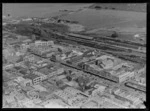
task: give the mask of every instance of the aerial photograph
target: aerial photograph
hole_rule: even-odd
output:
[[[147,3],[3,3],[2,6],[2,71],[2,108],[70,108],[85,109],[89,108],[108,109],[112,108],[121,109],[143,109],[147,108],[145,104],[146,100],[146,47],[147,41],[146,37],[147,13]]]

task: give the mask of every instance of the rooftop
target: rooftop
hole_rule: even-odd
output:
[[[29,74],[24,76],[22,76],[26,79],[27,78],[32,80],[33,79],[38,78],[36,77],[40,77],[40,76],[33,74]]]
[[[123,64],[120,64],[114,67],[113,67],[112,71],[111,69],[107,71],[114,75],[119,75],[124,73],[128,71],[132,71],[133,69],[134,68],[126,63],[121,63]]]
[[[44,73],[42,74],[48,75],[49,73],[49,69],[45,67],[45,68],[40,69],[39,72]]]
[[[39,72],[40,72],[47,75],[52,72],[58,70],[60,67],[55,66],[53,65],[54,66],[50,65],[47,67],[45,67],[39,70]]]
[[[146,73],[144,73],[139,76],[142,78],[146,78]]]

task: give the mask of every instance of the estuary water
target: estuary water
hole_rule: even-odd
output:
[[[2,4],[3,10],[3,15],[8,15],[9,13],[12,17],[16,18],[17,17],[47,17],[52,16],[59,13],[57,12],[60,10],[68,9],[69,10],[76,10],[83,7],[91,5],[92,4],[82,3],[4,3]]]

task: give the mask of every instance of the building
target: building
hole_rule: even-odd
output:
[[[69,60],[65,61],[70,64],[75,64],[83,59],[83,56],[81,55],[79,56],[74,56],[69,58]]]
[[[92,96],[85,104],[91,101],[95,102],[93,103],[98,103],[99,108],[101,105],[102,104],[103,104],[105,98],[104,97],[96,96]]]
[[[30,54],[24,57],[24,61],[28,61],[34,63],[41,60],[42,58],[37,56],[33,54]]]
[[[35,45],[38,46],[47,46],[52,45],[53,47],[54,43],[53,41],[35,41]]]
[[[23,43],[28,46],[27,47],[28,49],[30,45],[27,44],[32,43],[32,40],[30,39],[25,39],[27,40],[23,40]]]
[[[24,93],[20,91],[21,92],[16,92],[15,98],[19,101],[25,99],[25,94]]]
[[[16,101],[15,100],[15,99],[13,95],[7,96],[5,94],[5,96],[7,103],[11,103],[10,104]]]
[[[37,71],[34,71],[33,74],[40,76],[41,76],[42,81],[47,79],[47,75],[44,74]]]
[[[41,83],[42,79],[42,77],[34,74],[29,74],[24,76],[22,76],[26,79],[31,79],[33,84],[33,85],[37,85],[37,84]]]
[[[27,98],[22,101],[24,102],[21,102],[24,107],[25,105],[25,108],[34,108],[35,107],[35,103],[34,105],[33,100],[31,100],[28,98]]]
[[[87,97],[83,95],[79,94],[78,94],[74,96],[73,97],[68,99],[68,104],[72,106],[76,106],[80,107],[81,105],[87,101]]]
[[[13,76],[16,75],[18,72],[16,69],[12,68],[10,69],[6,69],[5,71],[9,76]],[[14,75],[13,75],[13,74],[14,74]]]
[[[83,53],[77,50],[70,50],[72,51],[67,51],[67,52],[55,55],[53,55],[53,59],[59,61],[63,61],[70,60],[70,62],[72,62],[78,59],[82,59],[82,57]]]
[[[97,66],[99,65],[95,65],[95,60],[91,60],[91,61],[84,63],[83,62],[79,64],[78,63],[78,67],[82,68],[84,70],[92,73],[98,75],[107,79],[109,79],[116,82],[122,82],[134,76],[134,67],[126,63],[121,63],[117,65],[113,66],[113,68],[112,69],[105,69],[102,67]],[[108,68],[110,66],[106,67]]]
[[[97,65],[102,68],[104,69],[108,69],[113,67],[114,64],[112,63],[114,63],[113,60],[114,59],[105,58],[107,59],[102,60],[98,60],[100,59],[96,60],[96,65]]]
[[[49,52],[45,54],[45,57],[50,58],[51,56],[56,54],[56,52],[52,51],[53,52]]]
[[[136,105],[142,103],[142,102],[139,97],[139,96],[133,93],[126,90],[118,89],[117,88],[114,92],[115,97],[121,99],[125,101],[127,101],[134,105]]]
[[[47,42],[43,41],[36,41],[35,44],[30,45],[30,50],[31,52],[36,54],[39,55],[44,56],[45,55],[46,57],[47,53],[53,52],[57,52],[59,50],[55,47],[52,47],[54,46],[49,44],[53,44],[52,41]]]
[[[46,67],[39,70],[39,72],[44,74],[47,75],[48,78],[53,76],[62,74],[64,72],[64,68],[61,68],[57,66],[51,66],[53,67],[46,68]]]
[[[106,55],[102,55],[98,57],[97,56],[95,64],[99,66],[104,69],[108,69],[112,68],[117,65],[123,62],[123,61],[119,59],[112,56]]]
[[[127,107],[117,103],[112,100],[108,98],[105,98],[103,104],[102,103],[102,108],[129,108]]]
[[[28,98],[32,100],[40,98],[39,97],[39,92],[35,90],[30,90],[32,91],[28,91],[27,94],[27,96],[30,97]]]
[[[96,89],[92,91],[92,96],[94,96],[98,94],[103,94],[104,90],[105,92],[106,86],[98,84],[97,84],[94,86]]]
[[[91,100],[85,103],[85,104],[80,107],[82,108],[99,108],[99,106],[98,102]]]
[[[90,57],[95,55],[95,51],[93,50],[88,50],[83,53],[83,57]]]
[[[146,65],[143,67],[140,66],[142,65],[138,66],[137,66],[135,70],[135,76],[140,75],[143,73],[146,73]]]
[[[59,99],[53,99],[46,102],[48,103],[44,105],[44,108],[68,108],[68,105],[61,100]]]
[[[9,69],[14,67],[14,64],[5,64],[7,65],[3,65],[3,68],[4,70]]]
[[[20,80],[20,84],[25,87],[26,86],[32,86],[33,84],[32,85],[32,80],[30,79],[25,79],[21,81]]]
[[[49,93],[52,93],[58,89],[58,88],[48,81],[43,81],[41,85],[42,87],[46,88]]]
[[[120,64],[114,67],[113,68],[111,71],[106,71],[110,73],[110,77],[117,82],[122,82],[134,76],[134,70],[133,66],[130,65],[126,63],[121,63],[123,64]]]
[[[20,61],[22,62],[15,63],[15,66],[19,66],[26,67],[24,65],[24,61]]]
[[[58,96],[60,98],[67,103],[68,103],[68,100],[73,97],[73,95],[64,91],[60,90],[58,90],[53,93]]]
[[[34,56],[35,55],[31,54],[29,55],[28,55],[24,57],[24,61],[28,61],[31,62],[35,60]]]
[[[74,81],[68,81],[66,80],[63,82],[67,85],[71,87],[76,87],[74,88],[79,87],[78,83]]]
[[[39,92],[39,98],[42,100],[47,100],[51,98],[53,93],[48,91],[43,91]]]
[[[48,76],[50,74],[50,70],[46,67],[45,67],[41,69],[37,72],[39,73],[44,74]],[[36,72],[34,72],[34,73],[38,73]]]
[[[80,90],[70,87],[66,87],[64,90],[64,91],[73,95],[79,94],[82,93]]]
[[[140,85],[146,86],[146,73],[144,74],[142,74],[137,78],[136,79]]]
[[[47,91],[47,89],[41,85],[37,84],[39,85],[34,85],[33,87],[37,90],[41,92],[43,91]]]

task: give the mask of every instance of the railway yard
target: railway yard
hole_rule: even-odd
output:
[[[139,42],[122,39],[118,36],[116,31],[111,36],[98,35],[91,33],[86,33],[86,31],[76,32],[69,30],[68,23],[62,22],[61,19],[32,17],[34,18],[5,19],[3,23],[3,108],[106,108],[122,108],[126,109],[131,108],[137,109],[138,108],[142,109],[146,108],[146,61],[146,42]],[[73,11],[63,10],[62,11],[69,12],[73,13]],[[130,7],[127,11],[135,10]],[[123,10],[120,6],[117,10]],[[92,8],[96,5],[93,5],[89,8]]]

